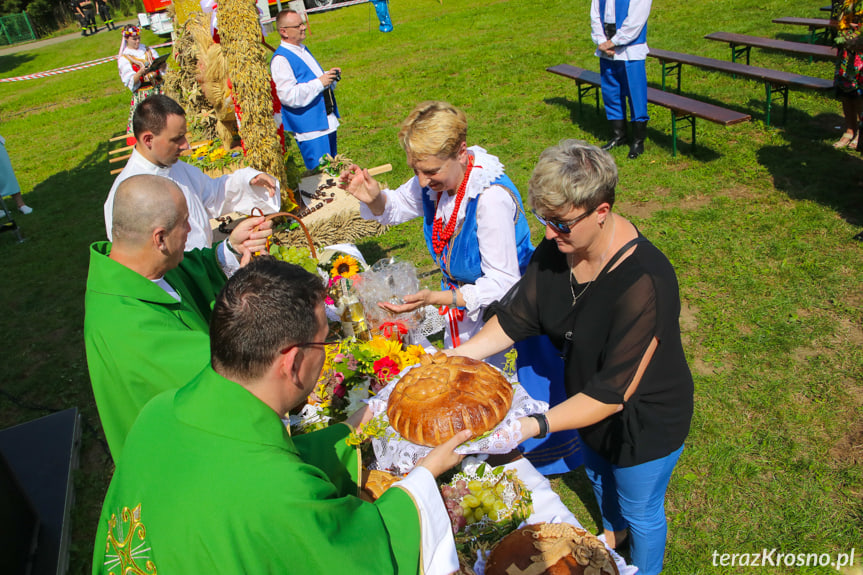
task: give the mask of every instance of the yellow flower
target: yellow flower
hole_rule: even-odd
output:
[[[348,255],[340,255],[334,262],[330,271],[330,275],[334,277],[339,276],[346,278],[353,276],[359,272],[359,264],[356,259]]]
[[[426,354],[425,350],[421,346],[415,345],[411,345],[399,354],[398,361],[400,368],[403,369],[409,366],[419,363],[419,358]]]
[[[390,357],[397,359],[402,351],[402,347],[401,343],[380,336],[376,336],[364,345],[368,349],[375,353],[381,357]]]
[[[218,148],[209,154],[209,158],[211,161],[215,161],[223,157],[228,154],[224,148]]]

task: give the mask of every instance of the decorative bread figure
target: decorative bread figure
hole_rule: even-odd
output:
[[[493,549],[489,557],[485,571],[487,575],[619,575],[618,569],[606,547],[597,537],[586,531],[567,523],[541,523],[532,525],[527,525],[507,535]]]
[[[362,487],[363,492],[367,495],[369,501],[374,501],[379,498],[382,494],[401,478],[384,471],[378,470],[370,470],[365,482]]]
[[[387,413],[391,425],[406,439],[416,444],[433,447],[441,444],[463,429],[471,429],[478,436],[492,429],[502,421],[512,404],[513,394],[512,386],[498,370],[483,362],[464,357],[449,357],[441,353],[421,358],[421,365],[410,370],[399,382],[389,397]]]

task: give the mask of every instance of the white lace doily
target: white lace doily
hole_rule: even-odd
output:
[[[548,403],[532,399],[520,384],[514,383],[514,395],[512,405],[504,420],[489,433],[460,445],[455,451],[460,454],[503,454],[508,453],[517,447],[522,437],[519,418],[535,413],[542,413],[548,410]],[[418,460],[427,455],[432,448],[415,444],[405,439],[391,426],[387,425],[383,436],[371,438],[375,456],[374,467],[401,475],[407,473],[415,467]],[[372,414],[388,423],[386,412],[389,396],[400,378],[412,368],[408,368],[399,374],[399,378],[393,380],[368,402]]]
[[[436,307],[429,305],[424,308],[424,317],[417,329],[422,335],[426,337],[444,330],[446,321],[445,316],[441,315]]]

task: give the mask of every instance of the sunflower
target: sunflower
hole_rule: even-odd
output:
[[[419,363],[421,357],[426,354],[425,350],[420,346],[416,345],[410,345],[403,351],[398,354],[398,360],[399,366],[403,369],[406,367]]]
[[[216,161],[222,158],[227,155],[227,151],[223,148],[219,148],[207,154],[211,161]]]
[[[381,357],[397,357],[402,350],[402,344],[397,341],[393,341],[379,336],[375,336],[368,342],[361,345]]]
[[[330,272],[331,276],[340,276],[345,278],[349,278],[355,275],[359,272],[359,262],[354,258],[348,255],[341,255],[334,261]]]

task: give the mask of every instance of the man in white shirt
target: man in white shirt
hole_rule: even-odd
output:
[[[307,169],[312,170],[319,165],[321,157],[326,154],[337,155],[337,129],[339,125],[339,114],[334,95],[334,90],[341,73],[341,68],[333,68],[325,72],[305,45],[307,25],[295,10],[281,10],[276,19],[279,34],[282,40],[271,61],[271,72],[282,107],[282,119],[285,130],[294,134]]]
[[[103,206],[108,240],[112,239],[112,227],[114,199],[118,185],[131,176],[142,174],[159,175],[174,181],[180,188],[187,200],[191,230],[186,241],[185,250],[210,247],[213,239],[210,219],[232,212],[250,213],[253,208],[260,208],[264,214],[278,212],[280,207],[279,182],[271,176],[248,167],[218,178],[211,178],[197,168],[179,160],[181,151],[189,149],[186,133],[185,111],[175,101],[164,95],[152,95],[137,106],[133,119],[133,131],[137,141],[131,156],[122,172],[117,177]]]
[[[648,118],[647,107],[647,84],[645,62],[649,50],[646,42],[647,22],[651,6],[651,0],[591,0],[591,36],[597,46],[596,55],[600,58],[601,86],[606,114],[612,129],[612,139],[602,147],[605,151],[626,142],[626,113],[625,106],[628,99],[632,124],[632,138],[628,157],[633,160],[643,153]]]

